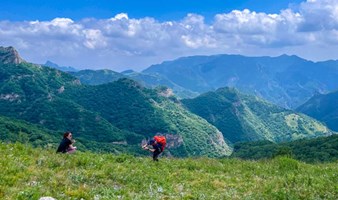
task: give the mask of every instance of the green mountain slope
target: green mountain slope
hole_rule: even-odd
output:
[[[304,104],[297,108],[297,111],[304,113],[316,119],[325,123],[329,128],[333,130],[338,131],[338,91],[337,91],[322,95],[316,95]]]
[[[307,162],[331,162],[338,161],[338,135],[331,135],[333,136],[315,138],[311,139],[304,139],[285,143],[275,144],[269,141],[249,142],[242,142],[234,144],[234,151],[231,157],[246,159],[268,159],[272,158],[276,156],[289,156],[295,159]]]
[[[70,75],[57,70],[27,63],[15,64],[0,64],[0,74],[2,78],[0,83],[0,114],[10,117],[28,121],[28,122],[41,125],[48,129],[57,132],[69,130],[73,131],[77,136],[90,149],[96,149],[100,146],[92,143],[99,142],[110,143],[114,141],[122,140],[128,132],[119,130],[104,119],[100,118],[95,112],[91,112],[86,110],[79,105],[70,100],[58,97],[65,91],[73,87],[79,87],[79,81]],[[102,147],[102,149],[115,149],[110,147],[106,148]],[[95,139],[95,142],[90,142]]]
[[[118,79],[126,77],[122,74],[111,70],[103,69],[105,70],[82,70],[75,72],[68,72],[71,74],[81,81],[81,83],[91,85],[97,85],[112,82],[118,80]]]
[[[61,133],[58,138],[58,134],[53,134],[50,130],[46,129],[41,126],[36,125],[20,120],[18,120],[2,116],[0,116],[0,141],[12,142],[29,143],[34,146],[47,147],[56,146],[60,139]]]
[[[159,91],[144,88],[134,81],[125,79],[104,85],[91,86],[81,85],[79,80],[69,74],[47,67],[23,62],[19,64],[13,63],[0,63],[0,115],[23,120],[34,124],[38,124],[54,132],[72,131],[75,135],[88,150],[120,152],[130,152],[136,154],[146,154],[140,149],[141,141],[152,136],[157,133],[165,134],[169,138],[167,154],[178,156],[195,156],[203,155],[217,157],[225,156],[231,154],[231,148],[227,145],[218,129],[208,123],[203,119],[183,109],[174,97],[168,98],[164,88],[159,88]]]
[[[337,199],[337,175],[338,167],[337,162],[314,165],[307,164],[285,157],[262,161],[244,161],[236,159],[212,159],[208,158],[186,159],[160,158],[159,162],[152,162],[150,157],[134,157],[125,155],[115,156],[111,154],[77,153],[72,155],[56,154],[54,150],[36,149],[20,144],[6,144],[0,143],[1,166],[0,199],[8,200],[17,199],[28,199],[37,200],[43,197],[52,197],[56,199],[161,199],[175,200],[180,199],[206,199],[210,200],[229,199]]]
[[[216,91],[203,94],[193,99],[186,99],[182,101],[187,108],[192,112],[202,117],[215,126],[223,133],[223,136],[231,142],[246,141],[267,140],[275,142],[289,141],[304,138],[330,135],[333,133],[328,128],[321,123],[305,115],[294,112],[274,105],[254,96],[244,94],[233,88],[221,88]]]
[[[143,73],[154,74],[158,74],[164,77],[187,90],[201,93],[227,86],[237,88],[243,92],[256,95],[276,104],[286,108],[294,108],[302,104],[310,98],[314,93],[331,91],[338,88],[338,61],[329,61],[316,63],[302,59],[296,56],[290,56],[284,55],[277,57],[248,57],[237,55],[215,55],[211,56],[194,56],[181,58],[171,61],[164,62],[161,64],[154,65],[143,71]]]
[[[220,156],[228,155],[232,151],[224,141],[221,133],[214,127],[201,118],[185,110],[177,102],[174,96],[171,101],[166,97],[160,95],[162,91],[158,91],[145,88],[133,80],[127,79],[121,79],[115,82],[107,84],[95,86],[84,86],[82,90],[74,89],[64,93],[67,99],[71,99],[88,110],[98,112],[100,116],[107,120],[112,124],[120,129],[130,131],[146,137],[150,137],[157,132],[165,134],[172,138],[173,145],[171,153],[177,156],[196,155],[206,155],[219,157]]]

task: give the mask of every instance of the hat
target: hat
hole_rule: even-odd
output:
[[[156,140],[153,139],[149,140],[148,145],[152,145],[152,144],[156,142],[154,141]]]

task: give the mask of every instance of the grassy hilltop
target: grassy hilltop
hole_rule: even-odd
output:
[[[246,161],[234,159],[188,158],[183,159],[169,158],[161,158],[159,163],[152,162],[150,157],[135,157],[127,155],[100,154],[77,152],[73,155],[55,154],[55,150],[35,149],[29,146],[17,143],[13,144],[0,143],[0,152],[1,156],[0,163],[1,168],[0,179],[0,199],[37,199],[41,197],[48,196],[58,199],[218,199],[338,199],[338,163],[319,164],[313,165],[304,163],[285,157],[279,157],[271,160],[255,161]]]

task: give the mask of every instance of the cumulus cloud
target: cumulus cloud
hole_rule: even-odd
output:
[[[301,23],[299,27],[300,31],[305,31],[312,32],[310,31],[332,30],[337,30],[338,28],[338,1],[336,0],[309,0],[305,3],[302,3],[300,8],[300,12],[302,15],[304,19],[302,23]]]
[[[331,52],[338,43],[338,0],[309,0],[300,4],[297,9],[286,8],[278,13],[267,13],[251,11],[247,9],[241,10],[234,10],[228,13],[220,13],[215,16],[212,22],[207,23],[203,16],[191,13],[181,20],[161,22],[153,18],[148,17],[137,19],[129,18],[128,13],[121,13],[109,19],[100,19],[90,18],[77,21],[67,18],[56,18],[50,21],[24,21],[20,22],[0,21],[0,45],[16,47],[25,59],[33,62],[42,63],[49,59],[63,65],[70,65],[80,68],[111,68],[118,71],[128,68],[141,69],[158,62],[183,56],[198,54],[238,53],[246,55],[277,55],[285,53],[296,54],[311,59],[337,59],[337,57],[332,57],[332,53],[325,54],[324,46],[328,46]]]
[[[85,29],[87,30],[83,30],[84,36],[85,34],[84,46],[85,46],[90,49],[102,48],[107,46],[107,43],[105,38],[102,34],[100,30],[92,29]]]

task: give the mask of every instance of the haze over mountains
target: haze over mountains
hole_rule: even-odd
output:
[[[46,66],[51,67],[57,69],[61,71],[69,72],[73,72],[78,71],[78,70],[72,67],[68,66],[60,66],[57,64],[50,61],[45,61],[47,62],[43,65]]]
[[[87,150],[121,152],[130,152],[138,155],[143,153],[140,148],[142,140],[150,137],[156,133],[160,133],[168,136],[168,149],[167,154],[177,156],[203,156],[220,157],[230,155],[232,151],[231,147],[234,142],[243,141],[267,140],[275,142],[290,141],[301,138],[309,138],[336,134],[321,123],[307,116],[271,104],[255,96],[242,94],[242,92],[231,88],[222,88],[216,91],[204,94],[194,99],[180,100],[174,96],[171,89],[163,86],[155,87],[164,83],[171,83],[174,89],[181,89],[182,94],[195,94],[211,88],[211,83],[216,85],[222,82],[221,77],[232,77],[221,73],[221,64],[212,57],[196,57],[178,59],[177,62],[182,64],[169,67],[176,61],[166,62],[159,66],[153,66],[141,73],[130,71],[119,73],[108,70],[88,70],[67,73],[51,68],[24,62],[13,48],[1,48],[0,67],[0,113],[2,126],[7,128],[7,121],[12,121],[11,128],[3,130],[15,132],[10,136],[5,134],[0,136],[2,140],[16,141],[20,134],[25,136],[32,144],[41,145],[41,138],[57,143],[55,135],[67,130],[73,131],[82,147]],[[266,76],[264,80],[257,79],[257,84],[250,75],[257,74],[276,74],[285,72],[289,69],[293,62],[302,63],[298,57],[283,56],[278,58],[249,58],[234,55],[233,67],[239,61],[239,66],[230,68],[232,72],[243,73],[232,83],[243,86],[252,85],[265,91],[263,84],[272,80]],[[325,64],[323,75],[315,80],[303,76],[303,85],[296,84],[296,91],[309,91],[308,86],[315,91],[319,90],[324,91],[336,84],[327,81],[336,76],[336,66]],[[249,76],[245,75],[246,67],[242,62],[253,59],[257,59],[263,63],[284,58],[289,65],[273,70],[264,65],[254,66]],[[143,81],[143,85],[129,78],[135,77]],[[184,69],[182,76],[172,70]],[[200,63],[211,63],[215,62],[215,68]],[[39,129],[40,136],[35,134],[31,129]],[[221,60],[226,60],[233,56],[221,56]],[[318,69],[316,63],[310,62],[314,69]],[[179,82],[178,75],[187,82]],[[266,92],[272,90],[276,85],[272,85]],[[203,79],[208,76],[209,83]],[[300,94],[296,99],[306,96]],[[217,78],[210,78],[212,73]],[[306,72],[310,76],[314,72]],[[169,76],[165,74],[173,74],[177,76]],[[288,77],[294,77],[292,72]],[[290,82],[287,87],[292,87]]]
[[[113,81],[124,75],[139,82],[148,87],[155,87],[160,85],[164,85],[172,88],[176,95],[182,98],[188,98],[195,97],[199,94],[227,86],[236,88],[243,92],[259,96],[273,103],[286,108],[294,109],[301,105],[311,98],[315,94],[327,93],[338,89],[338,61],[333,61],[313,62],[294,56],[283,55],[278,57],[248,57],[237,55],[216,55],[212,56],[199,56],[185,57],[151,66],[140,73],[136,72],[119,74],[110,70],[87,70],[71,73],[82,81],[81,82],[95,85]]]
[[[295,108],[304,103],[316,93],[325,93],[338,89],[338,61],[313,62],[294,56],[283,55],[278,57],[248,57],[237,55],[215,55],[213,56],[195,56],[182,58],[172,61],[165,62],[161,64],[154,65],[143,71],[144,73],[159,74],[186,89],[199,93],[217,89],[226,86],[235,87],[243,92],[259,96],[271,102],[286,108]]]

